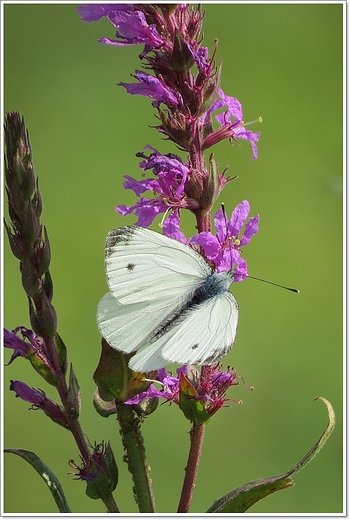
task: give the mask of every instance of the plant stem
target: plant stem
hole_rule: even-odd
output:
[[[58,391],[63,407],[65,411],[70,430],[74,438],[85,465],[88,466],[91,458],[90,451],[83,433],[79,419],[70,413],[70,401],[69,399],[67,382],[64,374],[60,368],[56,350],[52,338],[44,337],[45,344],[52,360],[58,379],[57,391]],[[116,503],[112,494],[111,493],[100,498],[104,503],[107,509],[108,513],[121,513]]]
[[[58,378],[57,390],[59,394],[63,407],[65,411],[70,430],[75,440],[85,464],[88,464],[90,457],[90,452],[88,447],[78,418],[71,415],[70,413],[68,395],[68,388],[65,376],[60,368],[56,350],[53,339],[47,336],[43,338],[52,363]]]
[[[144,442],[140,427],[140,421],[133,410],[132,407],[116,401],[117,415],[121,430],[122,442],[127,454],[125,458],[134,483],[134,492],[140,513],[155,513],[155,508],[154,499],[151,486],[151,480],[149,476],[149,468],[146,463]]]
[[[185,471],[185,475],[177,513],[188,513],[193,495],[200,458],[204,435],[205,427],[203,423],[199,425],[194,425],[190,433],[190,437],[191,441],[188,459]]]
[[[112,494],[109,495],[105,497],[102,497],[102,501],[103,501],[107,509],[107,512],[110,513],[120,513],[120,511],[116,503]]]

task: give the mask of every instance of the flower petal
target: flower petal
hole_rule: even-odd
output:
[[[233,213],[228,225],[229,235],[231,236],[238,237],[238,236],[249,213],[250,207],[249,203],[246,199],[234,209]]]

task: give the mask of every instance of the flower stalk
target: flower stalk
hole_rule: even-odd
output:
[[[52,303],[53,285],[49,269],[51,254],[49,239],[45,227],[41,224],[42,202],[37,179],[35,178],[30,141],[23,118],[16,111],[6,114],[4,132],[6,149],[5,158],[5,179],[8,202],[9,223],[4,222],[12,252],[19,261],[19,266],[22,277],[22,285],[28,300],[30,321],[33,331],[20,326],[13,332],[4,329],[4,346],[15,349],[10,363],[18,356],[23,356],[29,360],[37,372],[50,384],[56,387],[63,408],[47,398],[43,392],[34,389],[19,381],[13,381],[10,388],[15,391],[17,396],[32,403],[32,405],[43,410],[51,419],[70,430],[75,440],[85,467],[89,467],[93,458],[88,446],[78,418],[80,410],[80,389],[72,367],[70,371],[70,385],[66,381],[67,361],[67,350],[57,331],[57,315]],[[113,505],[113,499],[110,492],[106,493],[100,493],[109,504],[112,512],[116,512],[118,508]],[[17,337],[19,330],[24,339]]]
[[[128,467],[133,479],[134,485],[134,492],[140,513],[155,513],[155,504],[152,489],[150,475],[150,470],[146,462],[144,441],[141,431],[141,422],[132,408],[132,407],[116,401],[117,415],[120,427],[120,432],[122,437],[122,441],[126,454],[124,458],[127,463]]]
[[[205,426],[202,422],[201,424],[193,426],[190,432],[190,446],[188,458],[185,470],[185,474],[179,503],[177,513],[188,513],[189,511],[195,486],[195,483],[199,466],[203,442],[204,438]]]

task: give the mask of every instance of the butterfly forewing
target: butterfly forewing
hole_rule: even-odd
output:
[[[120,304],[116,298],[111,293],[107,293],[99,302],[97,314],[97,321],[99,329],[102,335],[111,346],[126,353],[129,353],[139,348],[144,344],[148,342],[149,338],[160,325],[168,316],[172,309],[167,300],[161,299],[151,304],[148,302],[141,302],[130,304]]]
[[[130,226],[114,229],[108,234],[106,248],[105,265],[109,289],[119,302],[125,304],[143,301],[157,300],[161,297],[168,298],[176,306],[178,301],[185,300],[190,292],[194,290],[211,272],[211,268],[202,257],[188,246],[163,235],[144,228]]]

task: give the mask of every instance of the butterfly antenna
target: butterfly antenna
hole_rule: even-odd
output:
[[[249,275],[248,278],[254,279],[262,282],[266,283],[282,288],[296,293],[300,293],[300,290],[293,288],[292,288],[279,284],[266,280],[252,276]]]
[[[221,203],[221,208],[226,224],[227,227],[228,225],[228,221],[225,209],[225,204],[223,203]]]

